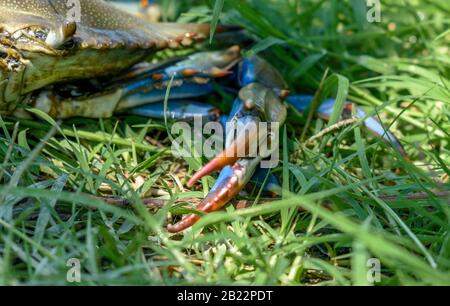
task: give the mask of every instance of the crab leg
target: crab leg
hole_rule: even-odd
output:
[[[115,81],[121,82],[137,78],[141,79],[146,78],[152,81],[168,81],[172,79],[183,79],[191,77],[206,78],[221,78],[232,74],[232,69],[240,59],[240,46],[234,46],[224,51],[198,52],[183,58],[174,58],[155,64],[142,64],[135,66],[135,68],[123,77],[116,78]]]
[[[369,117],[365,111],[358,107],[353,103],[347,102],[344,109],[343,119],[348,119],[353,115],[355,118],[363,120],[364,125],[367,129],[390,145],[405,157],[407,154],[401,143],[392,132],[388,131],[382,124],[373,117]],[[286,100],[299,111],[302,112],[306,111],[311,104],[314,98],[313,96],[303,95],[290,95]],[[333,99],[326,99],[320,106],[318,110],[318,116],[326,120],[330,118],[332,112],[336,101]],[[354,108],[354,115],[352,113]]]
[[[240,47],[232,47],[225,51],[197,53],[171,65],[160,69],[149,69],[149,71],[141,68],[138,80],[134,80],[127,85],[123,86],[123,96],[115,111],[121,111],[135,107],[152,103],[154,102],[163,101],[170,84],[170,99],[183,99],[203,96],[212,93],[214,90],[212,83],[212,79],[218,79],[233,75],[232,69],[240,59]]]
[[[95,118],[112,116],[113,113],[123,112],[130,109],[157,102],[164,101],[170,84],[170,99],[184,99],[202,96],[212,93],[214,89],[212,82],[212,78],[223,78],[233,74],[233,69],[240,57],[240,49],[236,46],[225,51],[197,53],[186,58],[168,61],[164,63],[155,65],[145,64],[138,65],[124,75],[107,81],[99,80],[93,80],[91,84],[56,85],[41,92],[37,97],[35,103],[36,107],[56,118],[65,118],[78,116]]]
[[[128,113],[140,116],[163,120],[165,118],[173,120],[190,121],[199,117],[206,122],[211,121],[218,121],[220,116],[220,111],[205,103],[200,103],[196,101],[186,100],[170,100],[167,106],[167,110],[164,102],[158,102],[134,108],[128,111]]]

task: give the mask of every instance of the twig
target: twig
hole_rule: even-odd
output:
[[[103,201],[108,204],[116,206],[121,206],[123,207],[132,206],[132,202],[129,200],[125,198],[115,197],[111,196],[101,197],[94,196],[93,198]],[[168,201],[169,200],[150,198],[143,198],[141,200],[146,207],[153,209],[161,209],[165,206]]]
[[[119,197],[109,196],[93,196],[93,198],[103,201],[108,204],[118,206],[125,207],[129,207],[133,205],[132,201],[128,199]],[[151,209],[161,209],[170,201],[166,199],[146,198],[141,198],[142,203],[146,206]],[[230,204],[234,205],[237,209],[241,209],[249,207],[253,205],[254,201],[244,200],[236,200]],[[194,203],[202,201],[197,198],[185,198],[176,201],[176,203],[185,202],[189,202]],[[274,200],[264,200],[257,202],[260,204],[269,203]]]
[[[429,194],[422,192],[420,193],[414,193],[402,196],[390,195],[380,195],[379,198],[386,201],[396,201],[404,199],[407,200],[426,200],[430,198]],[[103,201],[108,204],[125,207],[132,206],[132,202],[128,199],[117,197],[108,196],[106,197],[93,197]],[[145,198],[140,199],[146,207],[153,209],[161,209],[170,201],[165,199]],[[253,200],[236,200],[230,203],[237,209],[242,209],[247,208],[252,206],[254,202]],[[450,198],[450,191],[439,192],[433,193],[433,196],[440,198]],[[186,199],[181,199],[175,202],[199,202],[200,200],[196,198],[184,198]],[[258,204],[265,204],[270,203],[274,201],[279,200],[279,198],[274,198],[276,199],[259,201]]]
[[[353,124],[359,120],[356,118],[351,118],[339,122],[323,130],[317,134],[308,139],[308,140],[304,143],[309,144],[329,133],[342,128],[343,127]]]
[[[383,200],[390,201],[395,201],[404,199],[409,200],[426,200],[430,198],[429,194],[424,192],[419,192],[421,193],[415,193],[404,195],[399,196],[395,195],[380,195],[379,198]],[[433,197],[434,196],[438,198],[448,198],[450,201],[450,191],[442,191],[444,192],[439,192],[433,193]]]

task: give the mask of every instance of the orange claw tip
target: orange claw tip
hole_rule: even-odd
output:
[[[220,170],[226,166],[231,165],[236,162],[238,158],[236,157],[228,157],[224,154],[222,152],[222,154],[218,156],[214,159],[212,160],[195,173],[187,183],[187,187],[190,188],[198,181],[202,178],[216,171]]]
[[[184,218],[179,222],[173,225],[171,224],[167,225],[167,228],[168,232],[173,233],[177,233],[182,231],[194,225],[200,218],[199,216],[194,214],[190,214]]]
[[[165,75],[156,73],[151,76],[152,78],[152,80],[157,81],[159,81],[163,79],[165,77],[163,76]]]
[[[233,72],[229,70],[225,69],[221,69],[216,67],[214,67],[211,69],[211,73],[214,78],[222,78],[231,75]]]
[[[183,77],[190,77],[194,76],[199,73],[199,71],[194,69],[186,68],[188,69],[184,69],[182,72]]]
[[[242,190],[248,180],[242,179],[246,171],[239,162],[232,166],[234,167],[227,166],[222,170],[215,184],[203,201],[197,206],[197,210],[204,213],[208,213],[220,210],[224,206]],[[174,225],[168,225],[167,230],[171,233],[177,233],[186,229],[192,226],[200,220],[200,216],[195,214],[191,214],[182,219],[180,222]],[[247,176],[251,178],[251,175]]]
[[[223,169],[226,166],[230,166],[240,159],[239,155],[247,152],[249,145],[250,141],[257,138],[257,131],[251,130],[249,136],[245,132],[239,135],[233,143],[223,152],[216,157],[194,174],[187,184],[188,188],[190,188],[199,180],[203,177],[212,173],[213,172]]]

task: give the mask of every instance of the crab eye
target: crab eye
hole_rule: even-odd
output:
[[[67,19],[64,23],[62,30],[63,34],[64,37],[69,38],[67,37],[72,37],[76,32],[77,28],[77,24],[76,23],[72,21],[67,21]]]
[[[0,50],[0,57],[1,59],[5,59],[9,56],[8,55],[7,53]]]

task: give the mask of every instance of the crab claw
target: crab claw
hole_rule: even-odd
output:
[[[240,159],[232,166],[225,166],[222,170],[215,184],[209,193],[199,205],[196,209],[200,212],[207,213],[219,210],[237,195],[251,179],[261,159],[261,158],[246,159]],[[190,214],[183,218],[181,221],[174,225],[168,225],[167,230],[172,233],[176,233],[184,230],[195,224],[201,217],[197,214]]]
[[[237,135],[236,139],[229,144],[225,150],[194,174],[187,184],[190,189],[197,181],[206,176],[227,166],[230,166],[236,163],[241,157],[244,157],[248,151],[248,155],[254,155],[256,152],[249,152],[252,143],[258,143],[258,130],[255,125],[259,122],[259,118],[251,116],[240,118],[238,125],[241,132]]]
[[[255,157],[259,154],[266,158],[271,153],[259,151],[259,146],[267,140],[268,134],[260,129],[259,123],[263,121],[280,124],[284,123],[286,116],[286,109],[284,104],[272,90],[258,83],[253,83],[248,85],[241,90],[231,113],[232,119],[227,124],[227,136],[226,149],[220,154],[192,176],[187,185],[188,187],[192,187],[194,183],[203,177],[228,166],[232,165],[243,157]]]
[[[208,213],[219,210],[240,192],[251,179],[260,162],[271,154],[277,148],[271,136],[277,135],[278,131],[275,127],[270,130],[260,128],[258,123],[276,123],[276,127],[282,126],[286,118],[286,107],[273,90],[257,83],[252,83],[242,89],[230,115],[232,119],[227,124],[227,138],[225,150],[196,173],[187,184],[191,186],[199,179],[215,171],[222,170],[213,188],[196,209],[200,212]],[[174,233],[181,231],[195,224],[201,217],[196,214],[190,214],[182,219],[178,224],[168,226],[168,231]],[[267,143],[271,143],[271,149],[267,148]]]

